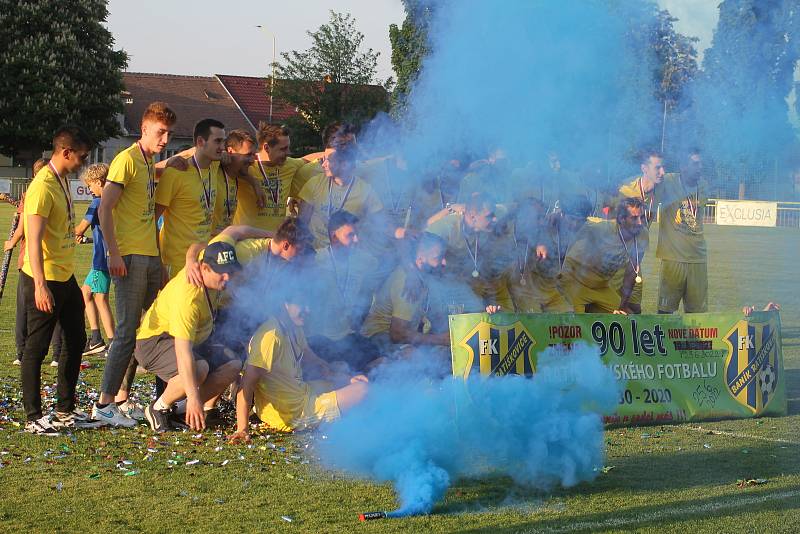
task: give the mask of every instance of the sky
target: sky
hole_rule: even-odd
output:
[[[123,49],[130,55],[128,71],[196,75],[224,74],[258,76],[266,75],[272,56],[272,39],[274,34],[278,58],[281,52],[307,49],[311,42],[306,32],[317,28],[329,20],[329,10],[351,13],[356,20],[356,26],[365,35],[364,46],[380,52],[377,76],[382,81],[394,75],[390,64],[391,48],[388,35],[389,24],[402,24],[405,14],[401,0],[338,0],[334,2],[321,0],[237,0],[228,4],[206,0],[182,1],[168,0],[110,0],[108,26],[115,39],[116,47]],[[717,4],[721,0],[658,0],[659,5],[680,19],[675,25],[678,32],[701,38],[698,48],[700,52],[709,47],[718,16]]]

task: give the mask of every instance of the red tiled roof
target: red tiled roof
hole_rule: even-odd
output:
[[[195,124],[205,118],[214,118],[224,123],[227,129],[243,128],[252,132],[252,128],[234,101],[216,77],[189,76],[166,74],[125,72],[123,76],[124,85],[129,95],[124,95],[124,99],[132,98],[132,103],[124,102],[125,127],[131,135],[139,135],[141,117],[148,104],[154,101],[164,101],[174,110],[178,118],[175,128],[175,136],[191,138]]]
[[[258,128],[258,123],[262,121],[269,122],[270,99],[268,95],[268,87],[266,78],[260,77],[238,76],[217,74],[216,77],[227,90],[230,95],[237,103],[254,128]],[[297,113],[294,107],[279,99],[273,99],[272,123],[280,123]]]

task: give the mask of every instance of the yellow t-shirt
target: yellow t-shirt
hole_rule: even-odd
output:
[[[705,183],[701,182],[694,188],[685,187],[681,182],[679,174],[667,174],[657,189],[657,196],[662,205],[659,226],[659,236],[656,254],[657,258],[673,261],[691,263],[705,263],[707,259],[707,253],[703,222],[704,208],[707,201],[705,190]]]
[[[74,252],[75,244],[74,221],[70,219],[69,204],[74,209],[71,198],[68,204],[69,185],[60,186],[56,175],[49,166],[45,166],[37,174],[28,188],[25,198],[23,216],[23,227],[27,235],[27,215],[38,215],[46,218],[42,243],[43,268],[45,280],[64,282],[74,275]],[[33,273],[27,246],[24,253],[23,272],[32,277]]]
[[[190,341],[196,345],[201,343],[209,337],[213,326],[213,313],[218,309],[221,292],[208,289],[208,299],[204,288],[198,288],[187,281],[182,269],[159,293],[156,299],[145,314],[137,331],[136,339],[146,339],[166,333],[176,338]]]
[[[331,252],[331,247],[326,247],[317,251],[315,258],[315,269],[314,274],[320,287],[326,288],[325,305],[313,310],[306,328],[310,336],[320,335],[333,340],[339,340],[361,328],[355,321],[360,320],[369,307],[372,296],[371,291],[375,284],[374,279],[379,264],[371,255],[359,250],[352,251],[349,256],[340,251]]]
[[[463,213],[450,213],[426,228],[427,231],[441,237],[447,243],[446,258],[447,263],[446,270],[463,280],[473,280],[472,273],[477,269],[480,280],[496,280],[504,273],[512,262],[507,251],[513,250],[513,242],[509,231],[498,234],[492,231],[478,232],[464,232]]]
[[[292,183],[291,192],[291,197],[299,197],[299,193],[308,181],[313,177],[324,172],[322,168],[320,159],[315,159],[307,163],[306,163],[298,170]]]
[[[133,143],[130,147],[119,153],[110,164],[107,181],[117,183],[125,188],[113,210],[113,216],[116,239],[121,255],[138,254],[148,256],[158,256],[159,252],[156,240],[156,227],[154,216],[155,169],[152,160],[145,161],[137,143]]]
[[[155,203],[165,207],[163,225],[160,231],[161,255],[163,263],[177,270],[185,266],[185,255],[190,245],[197,242],[208,242],[211,236],[213,214],[218,191],[220,168],[219,162],[213,162],[208,169],[202,169],[199,175],[198,170],[191,162],[183,172],[173,168],[165,169],[156,188]]]
[[[329,242],[327,226],[330,214],[340,210],[345,210],[360,218],[362,222],[366,215],[375,213],[383,209],[383,205],[371,187],[366,182],[359,178],[355,178],[353,182],[339,186],[334,181],[327,178],[324,174],[313,176],[300,192],[298,197],[313,208],[309,228],[314,238],[314,247],[318,249],[327,246]]]
[[[287,199],[290,194],[296,172],[306,163],[301,159],[287,158],[286,162],[278,167],[271,167],[257,160],[249,168],[249,172],[260,184],[266,195],[267,201],[264,208],[257,208],[255,193],[251,187],[240,187],[236,210],[233,221],[233,225],[247,225],[271,231],[275,231],[286,216]]]
[[[291,423],[303,416],[312,398],[312,387],[303,380],[301,362],[304,352],[309,349],[302,329],[285,325],[274,318],[269,318],[255,333],[249,343],[247,364],[263,369],[268,372],[257,384],[254,394],[256,412],[261,420],[270,426],[282,431],[292,430]]]
[[[220,172],[216,175],[218,180],[217,187],[217,193],[214,205],[214,209],[212,225],[212,235],[216,235],[227,227],[233,224],[233,219],[236,211],[238,195],[239,182],[238,178],[227,173],[224,168],[220,165]]]
[[[403,267],[397,267],[389,277],[378,292],[374,295],[371,307],[362,327],[362,335],[369,337],[383,333],[389,334],[392,317],[410,322],[415,328],[424,314],[422,302],[428,295],[420,295],[419,299],[415,300],[408,296],[403,294],[406,283],[407,272]]]
[[[605,221],[593,222],[589,221],[582,227],[568,252],[564,262],[563,271],[571,274],[584,285],[590,288],[597,289],[608,286],[611,280],[617,271],[628,268],[629,261],[636,265],[640,265],[647,246],[647,242],[642,242],[640,238],[626,240],[624,245],[620,235],[616,221]]]

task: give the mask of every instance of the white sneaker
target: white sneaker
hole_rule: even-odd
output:
[[[92,418],[100,422],[105,425],[120,426],[130,428],[137,425],[137,421],[121,413],[116,404],[112,402],[105,407],[101,408],[94,404],[92,410]]]
[[[18,358],[17,358],[13,360],[12,365],[19,366],[21,366],[21,360]]]
[[[56,428],[51,423],[49,417],[45,415],[39,419],[34,421],[28,421],[25,426],[25,432],[38,435],[51,436],[59,436],[60,434]]]
[[[137,421],[142,421],[146,418],[143,409],[138,405],[129,401],[125,401],[125,402],[117,406],[121,414],[130,418]]]
[[[57,368],[59,365],[58,361],[55,360],[50,363],[50,367],[52,367]]]

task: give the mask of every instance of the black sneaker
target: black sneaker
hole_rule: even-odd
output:
[[[144,411],[145,417],[150,425],[152,430],[156,432],[161,433],[171,430],[170,418],[171,410],[158,410],[154,408],[155,402],[153,402],[146,407]]]
[[[88,356],[100,353],[106,350],[107,347],[105,342],[102,339],[98,342],[92,342],[91,340],[87,340],[86,346],[82,356]]]

